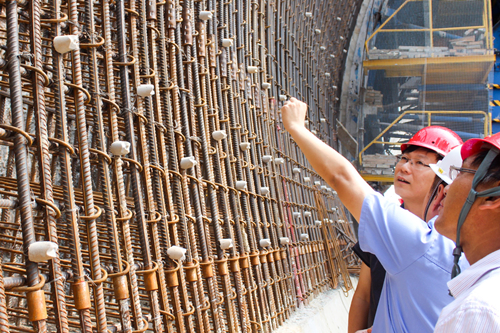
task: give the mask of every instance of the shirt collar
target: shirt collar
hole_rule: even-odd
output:
[[[462,293],[467,290],[475,284],[479,279],[492,270],[500,268],[500,250],[491,253],[478,261],[463,272],[459,275],[447,283],[449,289],[452,295],[456,298]]]

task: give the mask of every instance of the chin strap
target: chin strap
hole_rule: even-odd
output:
[[[498,149],[494,148],[495,149],[490,149],[488,153],[477,170],[473,179],[472,186],[465,203],[461,210],[457,224],[456,247],[453,251],[454,260],[454,264],[451,277],[452,279],[461,273],[458,263],[462,252],[462,248],[460,245],[460,231],[473,204],[478,197],[500,196],[500,187],[491,188],[481,192],[477,192],[476,189],[478,185],[484,178],[491,164],[500,152]]]

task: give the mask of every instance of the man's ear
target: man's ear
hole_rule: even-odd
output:
[[[445,196],[444,193],[444,184],[439,184],[437,190],[437,191],[432,199],[432,200],[429,207],[426,218],[427,222],[438,214],[438,209],[442,200],[443,200]]]
[[[500,196],[494,196],[496,197],[492,197],[482,198],[483,200],[479,206],[477,207],[481,210],[500,210]]]
[[[436,194],[433,200],[432,205],[435,206],[439,206],[439,205],[444,198],[445,196],[444,190],[445,186],[446,185],[442,183],[438,185],[438,189]]]
[[[482,198],[483,199],[481,203],[479,204],[478,208],[481,210],[500,210],[500,195],[495,196]],[[495,184],[491,187],[500,187],[500,182],[495,182]]]

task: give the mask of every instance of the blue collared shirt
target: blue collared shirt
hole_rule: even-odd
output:
[[[363,204],[359,226],[359,240],[362,250],[375,254],[386,270],[386,277],[373,328],[373,333],[386,332],[433,332],[441,310],[453,300],[448,291],[447,283],[450,279],[453,262],[452,252],[455,246],[453,242],[438,233],[434,228],[435,219],[431,220],[428,224],[410,212],[387,200],[379,194],[375,193],[366,196]],[[466,260],[462,257],[460,264],[463,270],[469,266]]]

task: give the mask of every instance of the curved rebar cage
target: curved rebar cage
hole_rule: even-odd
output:
[[[359,264],[349,249],[355,240],[342,207],[334,192],[318,177],[280,123],[279,109],[283,100],[294,95],[310,105],[308,126],[321,138],[334,146],[336,109],[341,70],[361,0],[281,1],[141,0],[79,0],[7,1],[0,4],[0,260],[0,332],[164,332],[229,332],[271,331],[280,325],[299,304],[340,283],[346,289],[352,288],[348,272]]]

